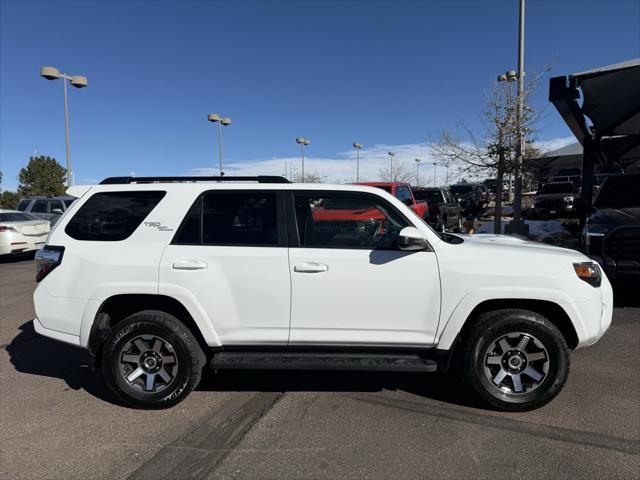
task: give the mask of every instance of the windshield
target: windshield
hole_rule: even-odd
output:
[[[454,185],[450,187],[450,191],[455,195],[466,194],[471,194],[472,192],[472,186],[470,185]]]
[[[434,203],[438,203],[443,201],[441,191],[414,191],[414,196],[416,200],[420,200],[425,201],[430,204]]]
[[[608,177],[604,182],[600,190],[596,199],[595,206],[599,208],[621,208],[640,207],[640,175],[622,175]]]
[[[12,212],[8,212],[4,213],[0,213],[0,222],[16,222],[29,221],[38,220],[37,218],[29,214],[24,213]]]
[[[561,183],[552,183],[543,185],[540,192],[542,194],[570,193],[574,193],[574,188],[572,183],[568,182]]]

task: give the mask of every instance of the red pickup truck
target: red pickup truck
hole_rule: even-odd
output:
[[[416,201],[410,186],[408,183],[398,182],[364,182],[358,184],[381,188],[389,193],[407,205],[421,218],[428,222],[429,220],[429,210],[427,202],[423,201]]]

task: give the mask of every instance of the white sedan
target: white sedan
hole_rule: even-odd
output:
[[[40,249],[44,244],[50,229],[50,224],[48,220],[42,220],[24,212],[0,209],[0,255],[14,254],[19,253],[33,251]]]

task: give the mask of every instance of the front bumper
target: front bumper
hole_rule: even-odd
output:
[[[613,291],[610,283],[606,276],[603,275],[602,283],[600,287],[594,289],[594,294],[588,301],[565,304],[561,305],[571,319],[578,337],[578,344],[576,348],[582,348],[596,343],[605,333],[611,325],[613,310]]]

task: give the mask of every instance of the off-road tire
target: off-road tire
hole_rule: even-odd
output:
[[[172,407],[184,399],[199,384],[206,357],[198,342],[190,330],[175,317],[163,311],[147,310],[138,312],[117,323],[110,332],[102,349],[102,374],[109,389],[127,406],[144,409],[160,409]],[[170,368],[173,372],[168,383],[160,385],[161,378],[151,391],[146,391],[146,384],[142,386],[129,382],[126,375],[129,371],[138,368],[134,362],[125,367],[123,348],[139,339],[151,349],[158,338],[162,343],[160,357],[172,362],[173,367],[167,363],[161,366],[166,370]],[[129,346],[137,354],[141,349]],[[154,391],[161,386],[163,387],[161,391]],[[169,375],[163,371],[165,378]]]
[[[570,366],[569,349],[565,339],[556,326],[542,315],[528,310],[512,309],[501,309],[480,314],[463,339],[457,360],[458,373],[465,384],[481,403],[490,408],[505,411],[524,411],[536,409],[551,401],[562,389],[566,381]],[[547,360],[539,360],[547,370],[542,379],[537,382],[522,371],[510,369],[511,356],[520,356],[518,335],[522,338],[527,337],[533,349],[543,350]],[[502,370],[512,372],[519,377],[518,384],[522,390],[521,379],[535,385],[531,391],[516,392],[516,384],[510,372],[502,382],[511,382],[510,386],[494,382]],[[527,352],[523,356],[526,360],[516,359],[521,369],[532,365],[532,372],[542,373],[541,363],[527,362]],[[511,351],[503,352],[496,342],[505,338],[512,344],[518,342]],[[536,353],[528,353],[529,357],[540,356],[540,351]],[[493,380],[490,368],[497,373]],[[488,365],[498,361],[500,365]]]

